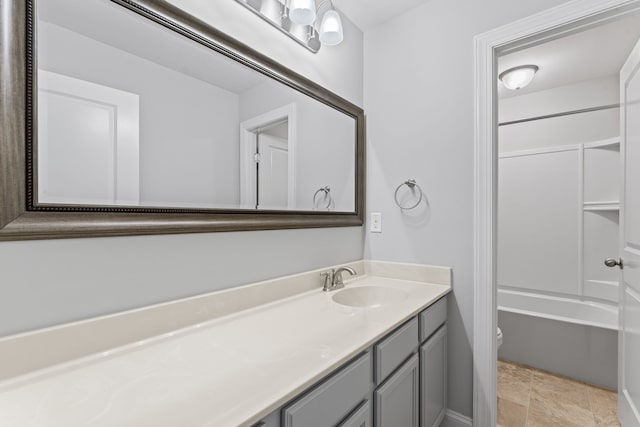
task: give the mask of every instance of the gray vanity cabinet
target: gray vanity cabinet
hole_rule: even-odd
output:
[[[376,427],[419,427],[419,366],[417,353],[409,359],[374,392],[374,417]]]
[[[437,427],[443,422],[446,409],[447,376],[446,325],[447,298],[444,297],[403,324],[375,344],[364,353],[328,376],[279,410],[271,414],[255,426],[263,427]]]

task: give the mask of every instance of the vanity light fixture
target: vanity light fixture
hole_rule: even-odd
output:
[[[340,44],[344,39],[342,19],[339,13],[334,7],[331,0],[235,0],[239,3],[311,51],[315,53],[320,49],[321,45],[334,46]]]
[[[291,21],[299,25],[309,25],[313,23],[316,19],[316,6],[314,0],[290,0],[289,10],[289,14]]]
[[[523,65],[508,69],[499,74],[499,78],[507,89],[514,90],[518,90],[523,88],[530,84],[539,68],[537,65]]]
[[[343,41],[343,29],[340,16],[336,10],[331,9],[324,13],[319,30],[319,39],[322,44],[331,46],[339,44]]]
[[[317,30],[321,44],[332,46],[339,44],[343,41],[343,28],[341,18],[339,14],[335,9],[330,0],[322,0],[316,8],[315,0],[290,0],[289,9],[289,15],[292,22],[301,25],[308,25],[312,27],[311,32]],[[321,17],[320,23],[318,27],[317,17]]]

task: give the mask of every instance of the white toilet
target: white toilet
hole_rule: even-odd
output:
[[[497,331],[497,345],[498,349],[499,349],[503,342],[503,335],[501,330],[498,326]]]

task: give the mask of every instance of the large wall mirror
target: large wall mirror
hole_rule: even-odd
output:
[[[161,0],[2,0],[3,6],[2,26],[11,30],[4,32],[2,58],[2,81],[12,81],[11,88],[1,87],[0,107],[4,118],[25,121],[2,129],[2,195],[5,200],[0,215],[0,239],[64,237],[361,225],[364,206],[364,139],[363,110],[289,70]]]

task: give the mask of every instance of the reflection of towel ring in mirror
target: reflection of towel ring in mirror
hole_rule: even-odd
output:
[[[317,200],[318,196],[321,192],[325,194],[324,195],[325,199],[327,199],[327,205],[322,208],[325,209],[329,210],[331,206],[332,202],[332,198],[330,192],[331,190],[329,186],[326,186],[319,189],[314,193],[313,200],[313,205],[314,209],[318,209],[318,204],[320,200]]]
[[[422,201],[424,197],[423,192],[421,188],[414,179],[410,179],[400,184],[396,189],[394,195],[395,202],[400,209],[405,210],[410,210],[416,208]],[[419,195],[418,201],[414,204],[410,206],[402,206],[398,198],[398,193],[400,189],[403,185],[407,185],[412,191],[415,188],[417,188]]]

